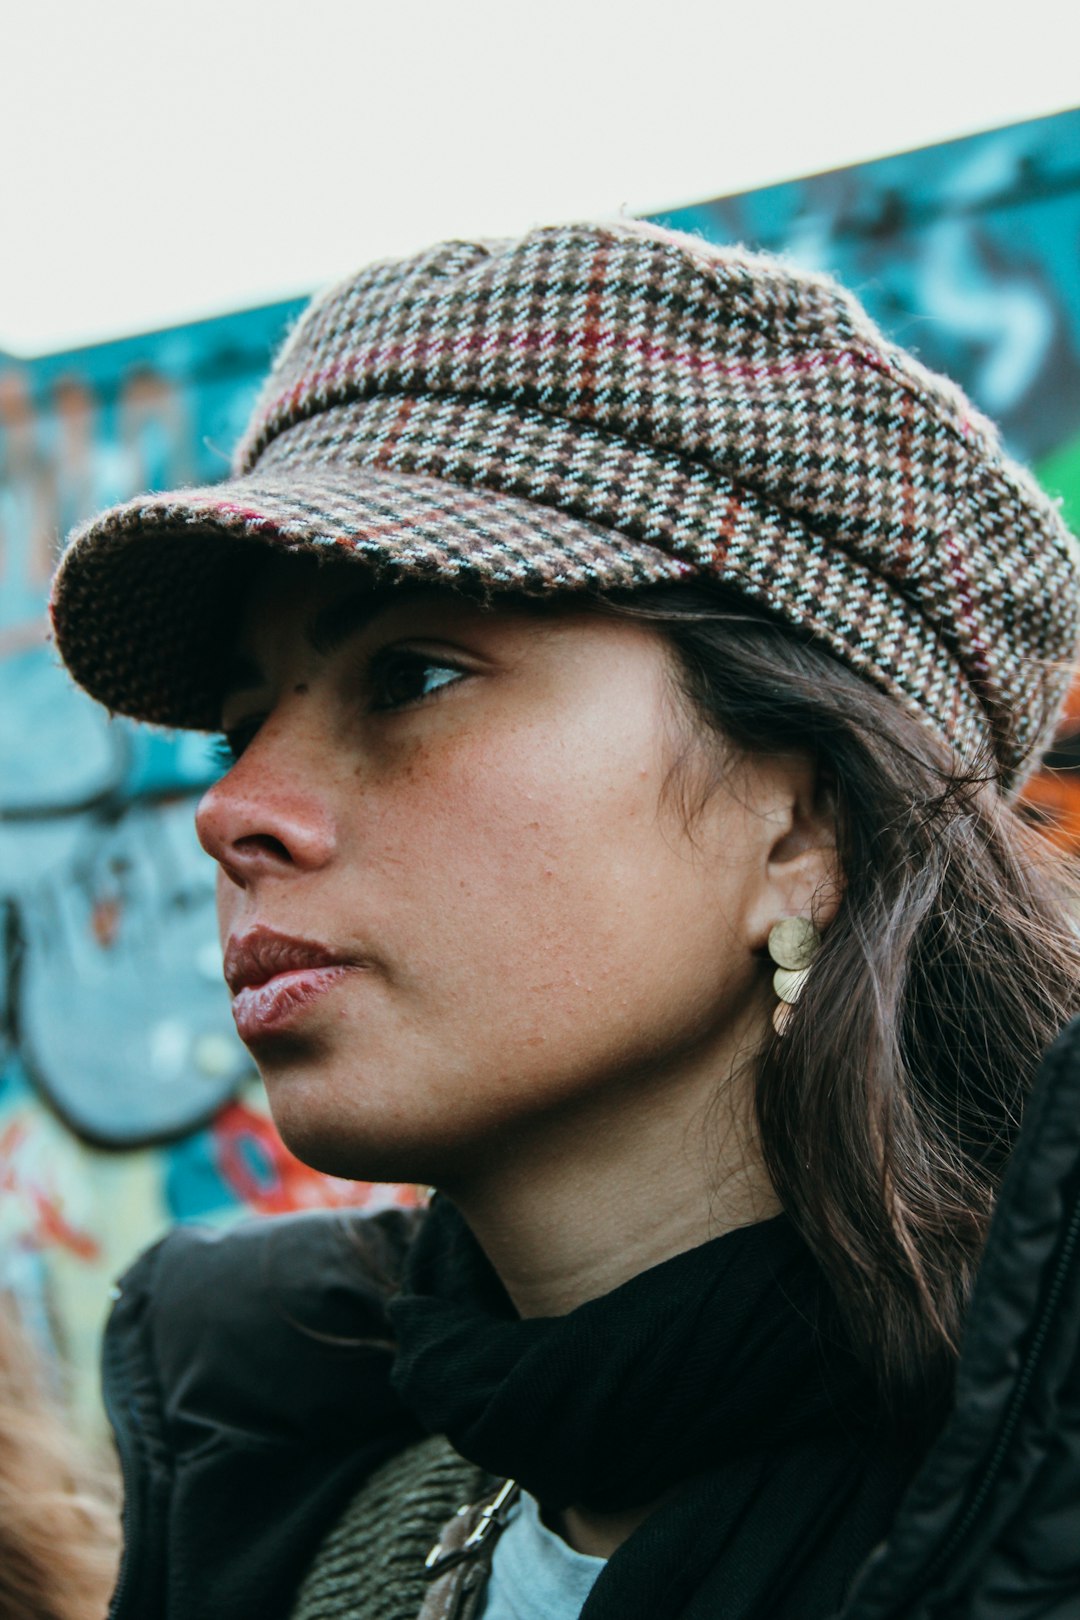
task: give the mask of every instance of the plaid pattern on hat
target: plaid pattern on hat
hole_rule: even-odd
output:
[[[611,591],[666,580],[715,579],[817,640],[904,705],[963,755],[989,745],[1007,785],[1030,766],[1064,694],[1078,631],[1080,556],[1056,511],[958,389],[885,340],[854,299],[833,282],[775,259],[628,224],[547,228],[510,242],[444,244],[410,260],[374,265],[314,302],[277,359],[225,485],[142,498],[109,511],[74,534],[56,581],[53,612],[58,645],[74,676],[112,709],[174,726],[216,727],[223,647],[247,542],[356,558],[381,577],[439,580],[483,591]]]

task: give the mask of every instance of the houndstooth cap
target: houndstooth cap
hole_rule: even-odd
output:
[[[815,639],[906,707],[963,756],[990,746],[1006,787],[1029,769],[1062,701],[1077,640],[1080,555],[1056,510],[959,390],[886,341],[853,298],[832,281],[769,257],[627,223],[540,228],[515,241],[445,243],[405,261],[378,263],[314,301],[281,351],[224,484],[138,498],[110,510],[74,532],[55,581],[52,611],[58,647],[74,677],[112,710],[172,726],[214,729],[234,607],[252,545],[354,558],[381,579],[440,581],[486,592],[604,592],[664,581],[717,580]]]

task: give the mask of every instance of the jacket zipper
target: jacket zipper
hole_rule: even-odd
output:
[[[501,1482],[493,1494],[479,1503],[464,1507],[444,1526],[439,1539],[425,1560],[425,1574],[432,1583],[417,1620],[475,1620],[490,1576],[494,1548],[520,1495],[520,1488],[512,1479]]]

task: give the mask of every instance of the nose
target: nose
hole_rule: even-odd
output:
[[[264,879],[317,871],[332,860],[337,845],[332,810],[311,775],[283,756],[288,752],[277,744],[269,726],[263,728],[225,775],[204,794],[196,813],[196,830],[201,844],[232,882],[243,890]]]

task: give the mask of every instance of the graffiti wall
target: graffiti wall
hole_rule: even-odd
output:
[[[104,505],[140,491],[221,477],[271,353],[300,305],[252,311],[163,333],[23,363],[0,360],[0,1282],[15,1292],[40,1338],[75,1370],[75,1397],[86,1425],[95,1423],[97,1343],[111,1280],[139,1250],[175,1220],[229,1220],[239,1214],[413,1198],[412,1189],[374,1189],[315,1174],[287,1154],[269,1119],[249,1061],[233,1030],[216,936],[212,871],[191,830],[194,804],[217,769],[205,740],[115,721],[69,683],[46,638],[45,600],[59,542],[73,524]]]
[[[82,1419],[94,1423],[96,1346],[111,1277],[170,1222],[325,1205],[412,1200],[413,1189],[360,1187],[307,1171],[280,1144],[231,1024],[216,941],[211,873],[192,836],[192,806],[216,769],[204,741],[114,722],[67,682],[45,637],[44,598],[60,540],[81,517],[140,490],[221,477],[271,353],[300,306],[282,305],[30,362],[0,359],[0,1286],[14,1288],[41,1338],[74,1367]],[[668,214],[666,224],[778,250],[842,277],[891,335],[964,383],[1080,525],[1080,111]],[[1052,762],[1032,789],[1064,839],[1080,839],[1080,700]]]

